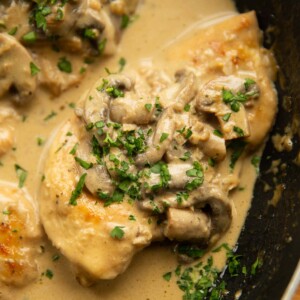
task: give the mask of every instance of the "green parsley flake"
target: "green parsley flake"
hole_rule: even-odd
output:
[[[123,29],[127,28],[130,23],[130,18],[129,16],[125,14],[126,15],[122,15],[121,21],[120,28]]]
[[[126,64],[126,61],[124,57],[121,57],[118,62],[119,66],[119,72],[122,72]]]
[[[18,29],[17,25],[16,27],[14,27],[8,31],[8,34],[13,36],[17,33]]]
[[[62,21],[64,17],[64,14],[61,8],[58,8],[56,13],[55,20],[58,21]]]
[[[37,142],[38,146],[42,146],[44,144],[45,140],[43,138],[39,137],[37,137]]]
[[[6,215],[10,215],[11,213],[12,212],[8,210],[4,210],[3,209],[2,214]]]
[[[223,137],[223,134],[220,130],[216,129],[213,131],[213,134],[219,137]]]
[[[245,89],[248,90],[249,90],[249,87],[254,84],[256,83],[253,79],[247,78],[246,77],[244,84]]]
[[[57,115],[57,113],[53,111],[43,119],[45,120],[43,121],[47,121],[51,119]]]
[[[152,104],[148,103],[144,105],[146,106],[145,107],[148,112],[150,112],[152,108]]]
[[[78,157],[74,157],[76,162],[79,163],[80,166],[86,170],[87,170],[93,167],[93,163],[90,163],[85,161]]]
[[[136,219],[134,215],[129,215],[128,219],[131,221],[136,221]]]
[[[187,103],[184,107],[184,111],[187,112],[189,112],[191,106],[188,104]]]
[[[170,134],[164,133],[162,133],[162,134],[159,141],[161,143],[167,139],[169,135]]]
[[[251,164],[253,165],[255,169],[257,174],[259,174],[259,167],[261,158],[259,156],[255,155],[254,155],[251,160]]]
[[[53,254],[52,257],[52,261],[54,262],[59,260],[60,259],[60,255],[56,254]]]
[[[80,195],[82,192],[83,186],[84,188],[85,179],[87,175],[87,173],[83,173],[85,174],[82,174],[76,186],[71,195],[69,202],[70,205],[76,206],[77,204],[77,199]]]
[[[76,152],[79,144],[77,142],[70,151],[69,154],[74,155],[75,155]]]
[[[53,271],[49,269],[47,269],[44,274],[48,279],[52,279],[54,275]]]
[[[163,275],[163,279],[167,281],[168,282],[169,282],[172,276],[172,273],[170,272],[168,272]]]
[[[105,37],[103,40],[98,43],[98,49],[99,55],[102,55],[104,51],[106,46],[107,40]]]
[[[121,229],[125,227],[123,226],[115,226],[113,230],[110,232],[110,236],[115,239],[120,239],[118,240],[122,239],[125,233],[123,229]]]
[[[27,177],[28,173],[27,171],[17,164],[15,164],[15,169],[17,176],[19,179],[18,187],[21,188],[23,187]]]
[[[66,57],[61,57],[58,62],[57,65],[58,69],[63,72],[68,73],[72,73],[72,65],[70,61],[68,61]]]
[[[32,43],[36,41],[36,35],[34,31],[32,31],[26,34],[22,37],[23,41],[28,43]]]
[[[212,167],[214,167],[216,163],[216,162],[213,158],[209,158],[208,161],[208,165]]]
[[[187,130],[185,137],[187,139],[189,139],[192,135],[193,133],[191,129],[190,128],[188,129]]]
[[[40,71],[40,69],[32,62],[30,62],[30,68],[32,77],[33,76],[37,75]]]
[[[182,157],[180,157],[180,160],[185,161],[186,161],[191,158],[191,152],[187,151],[187,153],[186,151]]]
[[[243,137],[244,136],[244,132],[240,127],[234,126],[233,129],[234,133],[235,131],[239,137]]]
[[[231,113],[226,113],[222,118],[222,119],[224,122],[228,122],[231,116]]]

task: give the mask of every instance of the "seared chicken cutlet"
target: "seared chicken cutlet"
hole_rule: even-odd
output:
[[[41,235],[41,231],[37,209],[26,191],[15,186],[7,182],[0,182],[0,282],[10,285],[10,284],[19,286],[27,284],[38,276],[38,267],[36,261],[39,248],[38,242]]]

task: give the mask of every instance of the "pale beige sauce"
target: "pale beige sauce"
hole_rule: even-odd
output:
[[[18,109],[19,114],[29,116],[25,122],[19,121],[15,123],[16,131],[16,150],[10,152],[1,159],[0,178],[8,181],[17,182],[14,164],[17,163],[28,171],[28,177],[25,185],[31,195],[35,198],[43,171],[38,170],[39,161],[45,146],[38,146],[36,140],[38,136],[49,140],[52,132],[62,121],[73,114],[73,110],[69,108],[68,103],[76,102],[89,86],[101,76],[105,74],[104,67],[114,70],[118,69],[117,61],[121,57],[125,57],[127,61],[126,68],[136,67],[143,61],[149,62],[154,57],[156,65],[162,63],[163,50],[184,32],[196,23],[214,15],[219,16],[232,15],[236,9],[230,1],[218,0],[208,2],[204,0],[191,0],[187,1],[177,0],[144,0],[138,13],[139,17],[125,32],[118,52],[114,57],[95,63],[79,87],[71,89],[56,99],[51,98],[45,91],[39,90],[31,103],[27,107]],[[109,299],[182,299],[182,293],[177,286],[174,275],[169,283],[161,277],[165,272],[172,271],[177,267],[176,259],[168,247],[154,245],[145,249],[134,258],[132,263],[127,271],[116,279],[111,281],[104,281],[90,288],[83,288],[76,281],[68,262],[61,256],[57,263],[51,260],[52,255],[59,252],[50,245],[50,242],[44,239],[45,252],[38,259],[40,273],[50,268],[54,274],[52,280],[42,276],[35,282],[21,289],[9,288],[13,299]],[[232,246],[236,243],[238,237],[251,202],[252,192],[256,176],[254,169],[249,159],[244,161],[240,185],[244,190],[237,190],[231,195],[235,206],[231,228],[218,244],[225,242]],[[225,259],[225,253],[221,252],[214,255],[216,265],[221,269]],[[42,120],[52,111],[57,112],[57,116],[46,122]],[[11,106],[9,99],[0,102],[1,107]],[[179,67],[175,65],[169,67],[170,71]],[[236,171],[240,170],[241,165],[237,163]]]

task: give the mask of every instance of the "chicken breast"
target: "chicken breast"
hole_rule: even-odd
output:
[[[15,186],[7,182],[0,182],[0,284],[15,285],[19,286],[27,284],[39,275],[36,259],[38,255],[39,247],[38,242],[41,235],[41,231],[37,209],[26,191]]]
[[[125,271],[135,253],[148,246],[153,236],[154,229],[148,223],[149,214],[139,211],[135,204],[124,202],[120,205],[116,203],[106,207],[103,202],[91,194],[87,190],[83,190],[72,205],[70,200],[79,180],[79,171],[74,157],[70,152],[79,140],[73,130],[78,126],[78,119],[66,123],[59,131],[52,144],[45,167],[45,177],[40,196],[40,214],[46,233],[53,243],[74,265],[77,270],[77,277],[82,284],[86,285],[97,279],[111,279]],[[67,132],[72,132],[73,136],[67,136]]]

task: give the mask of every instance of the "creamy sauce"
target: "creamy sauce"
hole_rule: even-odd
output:
[[[117,54],[113,57],[93,64],[90,70],[79,86],[75,87],[54,99],[44,90],[39,89],[32,102],[25,107],[16,108],[20,116],[27,116],[26,121],[22,122],[22,118],[11,123],[16,127],[15,138],[15,150],[10,152],[1,158],[0,179],[13,182],[17,182],[14,164],[18,164],[28,171],[28,176],[25,185],[30,195],[36,197],[39,184],[43,173],[39,167],[40,159],[46,146],[37,144],[38,136],[49,141],[53,132],[61,122],[73,114],[73,109],[69,107],[68,103],[75,103],[89,86],[101,76],[105,74],[104,67],[114,70],[118,68],[118,61],[120,57],[126,58],[127,62],[126,68],[135,68],[141,63],[147,65],[154,59],[156,67],[163,63],[163,58],[166,51],[183,32],[203,26],[203,20],[207,19],[208,24],[212,22],[212,16],[222,17],[234,14],[235,9],[231,1],[217,0],[210,3],[204,0],[191,0],[187,1],[175,0],[144,0],[138,12],[139,17],[125,32]],[[145,249],[135,257],[127,271],[116,279],[111,281],[103,281],[90,288],[84,288],[77,283],[74,277],[69,263],[61,256],[58,261],[52,262],[52,254],[58,254],[58,250],[54,249],[45,237],[41,245],[45,246],[45,252],[40,255],[38,259],[40,274],[50,268],[54,274],[52,279],[42,276],[35,282],[23,288],[10,288],[7,292],[14,299],[109,299],[181,299],[182,293],[177,286],[174,276],[169,283],[162,278],[163,274],[176,268],[177,264],[175,256],[171,253],[171,249],[162,245],[153,245]],[[234,203],[235,208],[231,227],[224,237],[218,243],[227,242],[231,247],[235,245],[251,202],[252,190],[257,176],[249,158],[236,165],[235,172],[241,172],[240,183],[241,189],[236,189],[230,196]],[[221,252],[213,254],[217,268],[221,268],[225,260],[225,253]],[[12,106],[8,97],[0,102],[0,108]],[[43,120],[53,111],[58,114],[47,121]],[[175,64],[170,67],[171,72],[181,66]]]

